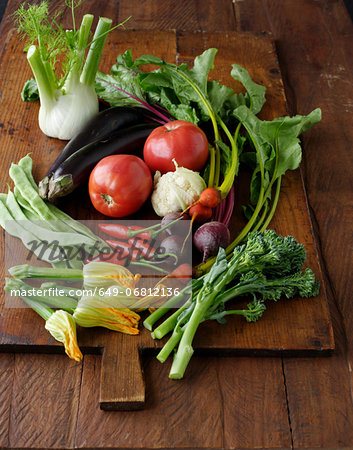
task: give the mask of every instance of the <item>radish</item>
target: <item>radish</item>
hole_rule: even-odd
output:
[[[213,221],[204,224],[199,227],[196,231],[194,235],[193,240],[195,246],[199,251],[203,252],[203,263],[205,263],[208,257],[217,254],[220,246],[224,248],[228,246],[230,242],[230,233],[228,227],[222,223],[217,221]]]
[[[209,187],[204,190],[200,195],[198,202],[204,206],[211,208],[215,208],[221,201],[222,200],[221,191],[212,187]]]
[[[183,245],[184,241],[182,237],[177,235],[171,235],[162,240],[158,250],[163,258],[165,258],[165,262],[171,262],[171,256],[173,259],[173,265],[177,261],[178,263],[183,251]]]
[[[189,209],[189,214],[192,218],[192,222],[195,221],[200,223],[204,223],[205,222],[212,217],[213,212],[212,209],[199,203],[197,203]]]
[[[162,218],[161,223],[161,227],[170,235],[174,233],[180,232],[180,231],[184,229],[179,225],[179,221],[182,220],[187,220],[189,219],[188,215],[180,213],[181,212],[175,212],[173,213],[169,213]]]

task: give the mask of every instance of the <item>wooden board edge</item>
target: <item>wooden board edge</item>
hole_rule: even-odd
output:
[[[329,338],[330,342],[329,346],[333,351],[335,348],[335,340],[330,309],[328,299],[327,290],[327,286],[328,280],[326,276],[323,271],[323,260],[319,246],[317,237],[313,223],[312,215],[311,215],[307,192],[305,186],[304,180],[303,171],[302,167],[299,167],[300,178],[305,199],[305,206],[310,224],[310,229],[314,245],[314,249],[318,266],[319,274],[322,281],[320,287],[323,291],[328,316]]]

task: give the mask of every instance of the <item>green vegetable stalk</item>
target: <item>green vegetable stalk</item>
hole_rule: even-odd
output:
[[[182,378],[193,353],[192,343],[199,325],[206,320],[218,320],[221,324],[228,315],[242,315],[249,322],[258,320],[266,309],[264,303],[267,300],[277,301],[281,298],[291,298],[298,296],[307,298],[318,295],[319,285],[310,269],[303,270],[306,254],[304,247],[291,236],[283,237],[277,234],[272,230],[267,230],[263,232],[252,231],[248,234],[246,243],[236,246],[228,259],[225,250],[221,248],[214,263],[207,274],[194,281],[191,288],[192,294],[184,304],[156,328],[152,334],[155,338],[161,338],[171,331],[171,336],[156,358],[163,362],[177,346],[170,373],[170,378],[177,379]],[[252,302],[248,303],[247,309],[226,309],[227,304],[230,300],[246,296],[254,297]],[[158,313],[154,312],[145,322],[149,330],[155,322],[154,315],[159,319],[163,316],[167,308]],[[168,301],[173,305],[173,299]]]
[[[20,297],[40,315],[47,321],[46,329],[53,331],[59,319],[66,319],[62,314],[55,314],[54,319],[51,318],[55,311],[50,308],[59,308],[72,315],[69,320],[74,320],[76,324],[85,327],[94,327],[99,326],[132,335],[139,334],[138,325],[140,316],[130,309],[138,299],[130,292],[126,293],[126,289],[133,290],[137,280],[134,275],[122,266],[104,262],[92,262],[84,266],[83,270],[62,268],[54,268],[31,266],[26,264],[10,268],[9,273],[15,278],[7,278],[5,290],[11,292]],[[23,282],[23,278],[65,279],[70,281],[83,280],[83,289],[68,288],[50,282],[43,283],[41,288],[35,288]],[[57,288],[62,291],[62,296],[50,295],[49,289]]]
[[[251,230],[257,230],[264,231],[268,226],[273,216],[277,206],[280,192],[281,180],[287,170],[294,170],[298,168],[302,157],[302,152],[298,136],[310,128],[321,120],[321,109],[316,109],[306,116],[297,115],[292,117],[285,117],[277,118],[271,121],[261,121],[247,106],[241,105],[232,112],[246,130],[254,150],[243,154],[241,158],[244,163],[251,167],[253,174],[250,187],[250,196],[251,202],[245,210],[248,221],[235,239],[226,249],[226,254],[230,255],[234,248],[245,239]],[[208,271],[216,259],[211,257],[207,262],[196,267],[196,272],[200,274]]]

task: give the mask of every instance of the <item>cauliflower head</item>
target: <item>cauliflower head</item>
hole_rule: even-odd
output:
[[[151,199],[153,208],[156,214],[162,217],[170,213],[182,211],[196,201],[197,201],[202,191],[207,187],[205,182],[199,173],[185,168],[176,166],[176,170],[173,172],[168,172],[161,176],[161,172],[157,171],[154,177],[154,188]]]

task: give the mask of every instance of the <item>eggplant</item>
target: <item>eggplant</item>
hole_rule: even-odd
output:
[[[60,165],[64,161],[75,152],[85,146],[95,141],[105,139],[113,133],[121,129],[135,125],[143,122],[143,110],[140,108],[135,108],[127,106],[116,106],[102,111],[92,118],[78,134],[69,141],[52,165],[43,179],[39,182],[39,191],[42,198],[47,198],[49,183],[49,179]]]
[[[55,201],[58,197],[66,196],[88,179],[91,172],[95,166],[102,158],[116,154],[132,154],[142,157],[144,144],[149,134],[160,124],[139,124],[128,128],[117,131],[107,138],[102,140],[95,141],[83,147],[74,153],[61,163],[54,173],[49,177],[47,199],[51,202]]]

